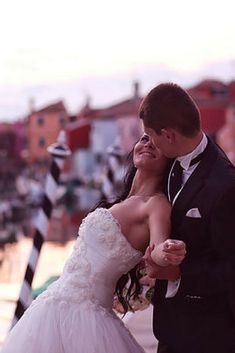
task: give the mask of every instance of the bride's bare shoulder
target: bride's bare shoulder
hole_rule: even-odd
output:
[[[159,192],[150,197],[149,202],[148,200],[148,205],[149,209],[153,209],[156,210],[156,208],[160,208],[166,210],[171,210],[171,205],[168,200],[165,194],[161,192]]]
[[[165,200],[166,201],[169,203],[169,202],[166,195],[162,192],[158,192],[156,193],[149,198],[149,202],[153,203],[156,202],[160,202]]]

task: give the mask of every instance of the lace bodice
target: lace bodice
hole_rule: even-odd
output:
[[[120,226],[109,210],[104,208],[97,208],[96,210],[88,214],[81,224],[76,242],[72,253],[66,263],[62,274],[58,281],[52,284],[40,297],[41,299],[52,300],[61,300],[65,304],[72,301],[79,302],[89,301],[98,303],[100,306],[111,308],[112,304],[113,294],[117,280],[123,273],[127,272],[137,264],[141,259],[142,253],[132,247],[123,234]]]

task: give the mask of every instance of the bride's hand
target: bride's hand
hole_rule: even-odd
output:
[[[162,249],[164,253],[164,258],[167,264],[170,265],[178,265],[184,260],[186,253],[186,246],[184,242],[180,240],[171,239],[167,239],[164,243],[163,241],[163,247]]]
[[[154,262],[151,256],[151,254],[155,247],[154,243],[153,245],[148,246],[145,252],[145,256],[144,254],[143,259],[144,260],[147,273],[148,277],[151,278],[156,278],[158,270],[159,270],[159,266]]]

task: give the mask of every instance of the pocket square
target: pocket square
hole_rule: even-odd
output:
[[[188,210],[186,214],[186,217],[199,218],[201,218],[201,215],[198,208],[193,208],[189,210]]]

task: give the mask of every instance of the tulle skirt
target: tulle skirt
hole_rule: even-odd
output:
[[[49,302],[41,300],[37,301],[27,310],[21,319],[10,332],[2,348],[1,353],[144,353],[144,350],[141,348],[115,313],[94,303],[86,301],[82,303],[71,303],[56,301]]]

